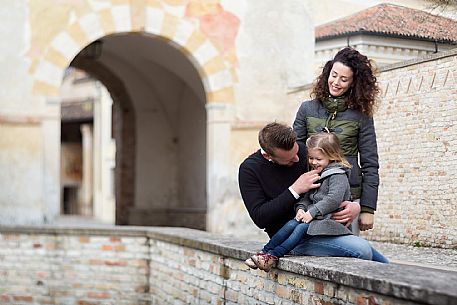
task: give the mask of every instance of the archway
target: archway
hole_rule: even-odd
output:
[[[150,35],[135,33],[127,33],[105,36],[87,46],[76,56],[70,65],[84,70],[98,79],[106,86],[113,99],[113,132],[116,143],[116,223],[136,225],[183,226],[202,229],[206,228],[206,208],[207,204],[206,191],[206,95],[198,72],[186,56],[169,41]]]

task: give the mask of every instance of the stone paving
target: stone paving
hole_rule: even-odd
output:
[[[417,247],[406,245],[376,242],[370,241],[373,247],[375,248],[385,256],[393,263],[398,263],[402,264],[415,265],[457,272],[457,249],[427,248],[429,247]]]

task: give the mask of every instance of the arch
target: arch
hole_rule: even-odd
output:
[[[167,11],[150,5],[143,8],[143,18],[136,19],[130,11],[133,4],[128,5],[116,5],[97,11],[90,12],[76,19],[50,40],[49,46],[42,57],[32,62],[30,72],[32,76],[33,94],[47,98],[57,95],[62,81],[64,70],[84,48],[93,42],[107,36],[124,35],[134,33],[141,35],[152,36],[157,39],[162,39],[182,53],[196,70],[200,78],[205,96],[206,110],[206,196],[207,209],[206,223],[202,225],[212,232],[213,222],[211,212],[224,195],[224,190],[217,187],[214,183],[220,180],[228,174],[230,133],[230,124],[233,115],[231,111],[234,100],[234,83],[237,78],[233,54],[225,54],[217,48],[205,34],[199,30],[196,23],[174,16]],[[116,214],[117,223],[125,223],[125,219],[119,219]],[[130,193],[132,188],[126,187],[123,191]]]
[[[113,112],[118,120],[122,120],[122,129],[117,129],[112,132],[117,143],[116,163],[118,166],[115,173],[114,184],[116,203],[115,224],[129,224],[128,215],[125,211],[134,206],[134,201],[133,197],[135,180],[134,165],[136,160],[134,152],[136,143],[133,137],[128,136],[135,133],[135,121],[132,101],[121,79],[116,75],[107,67],[101,63],[96,61],[92,61],[77,56],[74,60],[71,65],[76,68],[86,71],[100,81],[108,90],[113,101]],[[124,148],[129,146],[129,150]]]
[[[64,70],[81,50],[92,42],[105,36],[122,33],[135,32],[149,34],[169,40],[191,61],[197,70],[203,82],[206,94],[207,103],[216,103],[229,104],[234,102],[234,83],[233,79],[236,75],[235,69],[224,58],[221,53],[205,35],[191,22],[176,17],[156,7],[150,6],[145,6],[144,25],[134,25],[129,5],[115,5],[111,8],[89,13],[76,20],[52,39],[49,47],[42,58],[35,62],[33,70],[33,93],[39,95],[52,96],[57,94],[60,86]]]

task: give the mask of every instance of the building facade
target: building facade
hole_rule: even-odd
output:
[[[382,3],[331,22],[316,26],[315,64],[317,69],[321,68],[326,61],[332,58],[337,51],[346,46],[351,46],[356,48],[375,62],[379,67],[452,49],[457,47],[457,19],[450,18],[420,10],[388,3]]]
[[[107,90],[112,100],[112,134],[116,147],[114,179],[115,209],[114,223],[124,225],[186,226],[221,233],[251,236],[260,232],[249,218],[239,195],[237,179],[238,166],[243,159],[258,148],[257,132],[266,122],[277,120],[291,123],[301,101],[309,98],[306,86],[313,81],[314,31],[319,16],[312,13],[330,1],[311,2],[290,0],[286,2],[271,1],[191,0],[141,0],[21,1],[5,3],[0,10],[5,24],[0,52],[3,65],[0,80],[3,88],[0,93],[0,208],[0,224],[35,224],[52,222],[62,214],[61,198],[61,133],[62,89],[65,73],[69,67],[82,70],[99,80]],[[425,244],[456,246],[454,237],[443,243],[427,241],[428,235],[407,234],[408,224],[415,219],[380,208],[376,221],[381,223],[371,238],[389,239],[409,243],[419,240]],[[424,88],[432,90],[441,82],[447,86],[455,76],[455,56],[448,55],[444,58],[431,61],[448,63],[445,74],[422,74]],[[395,188],[397,178],[382,174],[384,190]],[[432,200],[421,201],[413,191],[406,200],[411,199],[411,210],[418,201],[432,204]],[[449,89],[438,102],[442,105],[451,100],[455,91]],[[403,222],[387,233],[391,216]],[[385,84],[383,90],[398,92],[401,85]],[[380,151],[381,160],[391,160],[388,148]],[[380,140],[389,136],[388,127],[381,129]],[[405,98],[409,102],[417,102],[420,98],[413,96]],[[382,121],[387,113],[380,112],[375,120]],[[452,122],[446,122],[438,128],[450,128]],[[364,5],[377,4],[382,1],[364,1]],[[449,222],[440,235],[453,228]],[[385,197],[386,193],[381,192],[380,207]],[[449,196],[446,202],[455,202],[455,197]],[[431,78],[435,79],[429,87],[426,82]],[[416,6],[426,1],[413,1]],[[429,151],[437,148],[430,143]],[[414,69],[422,71],[419,63]],[[102,219],[104,212],[95,216]]]

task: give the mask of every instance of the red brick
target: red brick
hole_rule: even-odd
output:
[[[88,297],[96,299],[106,299],[110,298],[110,294],[109,294],[105,292],[88,292]]]
[[[189,259],[188,261],[188,265],[194,267],[196,267],[196,260],[194,259]]]
[[[111,251],[113,250],[113,246],[109,245],[102,245],[101,249],[104,251]]]
[[[114,243],[119,242],[121,242],[121,238],[116,236],[111,236],[110,239],[110,241]]]
[[[127,264],[127,262],[125,261],[105,261],[105,265],[112,266],[126,266]]]
[[[356,300],[356,304],[359,305],[368,305],[367,302],[367,300],[365,296],[358,296]]]
[[[125,246],[123,245],[116,245],[114,248],[115,251],[125,251]]]
[[[90,241],[90,237],[88,236],[82,236],[79,238],[79,242],[82,243],[89,243]]]
[[[148,292],[149,288],[149,286],[147,285],[140,285],[142,286],[138,286],[135,288],[135,292],[139,293],[143,293]]]
[[[20,239],[19,235],[13,234],[4,234],[3,237],[5,240],[18,240]]]
[[[55,250],[56,248],[56,247],[55,243],[46,243],[45,246],[46,249],[49,250]]]
[[[32,302],[33,300],[32,296],[13,296],[14,301],[28,302]]]
[[[78,300],[77,304],[80,305],[96,305],[97,303],[90,302],[82,300]]]
[[[314,291],[319,294],[322,295],[324,294],[324,283],[322,282],[315,282],[314,285]]]
[[[281,298],[288,298],[289,294],[289,289],[288,291],[287,287],[283,286],[277,286],[275,290],[276,295],[280,297]]]
[[[104,264],[104,261],[103,260],[95,259],[91,259],[90,261],[89,259],[89,264],[92,265],[100,265]]]
[[[368,299],[368,304],[371,305],[378,305],[380,304],[377,299],[373,296],[370,296]]]
[[[7,295],[0,295],[0,301],[4,302],[8,302],[10,301],[10,297]]]

